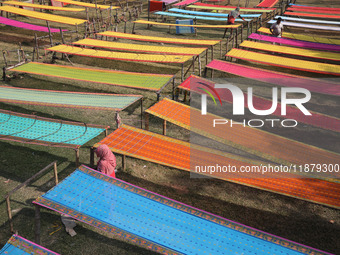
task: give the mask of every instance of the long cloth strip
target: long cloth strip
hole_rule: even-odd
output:
[[[340,53],[340,45],[328,44],[311,42],[298,40],[281,38],[253,33],[247,38],[251,39],[265,41],[274,43],[283,44],[291,46],[309,49],[314,49],[328,51],[339,51]]]
[[[55,187],[32,202],[55,211],[69,215],[74,218],[105,231],[127,239],[131,242],[162,254],[234,254],[238,253],[255,254],[260,251],[266,254],[274,254],[274,253],[295,255],[300,254],[313,254],[318,255],[329,254],[249,227],[176,201],[115,178],[111,178],[85,166],[81,166]]]
[[[282,35],[283,38],[288,38],[297,40],[313,42],[318,43],[331,44],[340,45],[340,41],[339,39],[320,37],[307,35],[292,33],[287,32],[283,32]],[[271,34],[270,30],[267,28],[262,27],[258,29],[258,32],[269,34]]]
[[[335,10],[340,11],[340,8],[330,7],[320,7],[312,6],[304,5],[294,4],[290,3],[289,5],[293,7],[295,7],[295,6],[299,8],[308,9],[323,10]]]
[[[269,8],[274,6],[278,1],[279,0],[263,0],[259,5],[258,3],[257,7],[262,7]]]
[[[62,78],[78,80],[89,82],[101,83],[106,84],[141,89],[156,91],[160,91],[163,87],[169,83],[173,77],[172,75],[165,75],[146,73],[138,73],[121,71],[86,68],[82,68],[69,66],[55,65],[35,62],[31,62],[12,69],[10,70],[13,71],[41,75]]]
[[[192,56],[184,55],[172,55],[150,54],[142,54],[121,52],[117,52],[100,50],[88,49],[84,49],[79,47],[64,45],[59,45],[46,49],[49,51],[64,53],[72,55],[76,55],[89,57],[102,58],[114,60],[145,62],[170,63],[176,63],[183,64],[188,61],[192,60]]]
[[[322,14],[340,14],[340,10],[331,10],[315,9],[311,9],[300,7],[289,7],[285,10],[289,11],[304,12],[310,12]]]
[[[174,3],[178,1],[179,0],[162,0],[162,2],[163,2],[167,5],[173,4]]]
[[[276,45],[265,43],[264,43],[245,40],[240,44],[241,47],[255,49],[263,51],[266,51],[280,53],[289,55],[293,55],[306,57],[320,59],[336,61],[340,61],[340,53],[328,52],[316,50],[306,49],[299,48],[286,46]]]
[[[43,90],[35,89],[13,88],[15,87],[0,86],[0,101],[2,102],[24,104],[39,105],[74,108],[90,109],[113,110],[120,111],[124,109],[142,98],[140,95],[122,95],[118,94],[96,93],[87,93],[60,91]]]
[[[248,166],[262,164],[257,161],[250,161],[245,158],[191,144],[175,139],[132,127],[124,125],[93,146],[97,147],[101,144],[107,144],[113,152],[124,155],[168,166],[187,171],[190,171],[191,166],[202,165],[212,166],[230,164],[238,169],[242,166]],[[338,208],[340,207],[340,184],[319,179],[303,178],[297,178],[297,175],[287,173],[274,175],[270,173],[262,177],[257,174],[252,173],[242,174],[238,172],[231,174],[220,172],[216,172],[213,174],[205,174],[211,177],[217,178],[281,194],[297,198],[327,205]],[[249,135],[242,135],[249,143],[249,140],[257,144],[262,144],[263,140],[254,142]],[[143,148],[139,149],[134,145],[140,143],[139,136],[144,142],[148,140],[147,144],[143,143]],[[129,151],[133,145],[137,153]],[[184,115],[180,111],[179,117]],[[147,135],[146,137],[139,134]],[[191,171],[196,172],[193,168]],[[267,146],[265,142],[264,146]]]
[[[220,71],[243,77],[276,85],[290,87],[300,87],[310,89],[313,85],[321,90],[323,86],[327,86],[326,81],[315,79],[310,79],[302,77],[276,72],[272,72],[264,69],[260,69],[217,60],[214,60],[206,66],[209,68]],[[340,132],[340,119],[316,112],[312,112],[312,116],[306,116],[298,109],[287,105],[287,113],[286,118],[293,119],[299,122],[329,130]],[[214,87],[215,83],[209,80],[192,75],[191,74],[178,88],[201,94],[204,93],[200,88],[202,83],[209,85],[210,87]],[[272,104],[272,101],[258,96],[253,96],[253,101],[255,109],[269,109]],[[230,103],[234,102],[232,96],[228,90],[215,88],[219,95],[222,101]],[[339,92],[338,84],[334,83],[329,83],[330,86],[333,86],[333,90]],[[277,110],[271,115],[281,116],[281,112]],[[245,102],[245,106],[247,107],[247,102]]]
[[[234,48],[227,53],[226,56],[239,59],[243,59],[243,60],[255,62],[276,66],[310,72],[335,75],[340,76],[340,67],[339,65],[315,62],[302,60],[283,57],[276,56],[249,51]]]
[[[15,234],[14,234],[0,251],[0,255],[53,255],[59,255],[59,254],[45,248],[22,237]]]
[[[49,32],[48,27],[40,26],[26,23],[10,19],[4,17],[0,17],[0,23],[6,25],[14,27],[21,28],[34,31],[47,32]],[[52,33],[56,33],[60,32],[60,29],[50,28],[50,32]],[[63,29],[63,31],[68,31],[64,29]]]
[[[206,48],[197,48],[179,47],[157,46],[138,44],[124,43],[108,41],[99,40],[87,38],[71,43],[75,45],[89,46],[101,48],[105,48],[123,51],[145,52],[165,54],[184,55],[194,55],[196,56],[201,54],[208,49]]]
[[[196,24],[191,25],[181,24],[163,23],[150,21],[144,20],[136,20],[138,21],[134,21],[134,23],[139,24],[155,25],[164,26],[176,27],[177,26],[184,27],[188,27],[205,28],[237,28],[241,26],[241,24],[229,25],[194,25]]]
[[[281,164],[296,164],[321,163],[336,164],[340,159],[340,155],[336,153],[325,150],[296,141],[287,139],[281,136],[270,133],[259,129],[238,125],[230,127],[230,125],[217,125],[211,129],[215,115],[201,115],[200,110],[182,104],[169,99],[165,98],[145,111],[154,115],[161,117],[174,123],[180,123],[185,128],[197,133],[212,137],[219,141],[254,154]],[[197,122],[200,122],[200,126],[194,126],[193,119]],[[176,113],[173,109],[177,109]]]
[[[186,7],[193,9],[213,10],[221,10],[230,11],[235,10],[236,6],[235,7],[229,6],[214,5],[210,4],[198,3],[193,4],[195,5],[190,5]],[[241,6],[240,11],[241,12],[260,13],[265,13],[274,12],[272,11],[276,9],[274,8],[268,8],[264,9],[256,8],[242,8]]]
[[[185,6],[191,4],[192,4],[199,1],[200,0],[185,0],[183,1],[182,1],[173,5],[174,6]]]
[[[159,12],[155,12],[155,14],[165,16],[175,17],[179,18],[192,19],[200,20],[213,21],[227,22],[227,18],[222,18],[212,17],[193,15],[184,14],[176,13],[172,13],[168,12],[158,11]],[[239,18],[238,18],[234,20],[238,22],[243,22],[243,20]],[[245,19],[245,23],[246,22],[252,21],[252,19]]]
[[[291,17],[283,16],[275,16],[275,19],[282,18],[280,19],[285,20],[299,22],[314,23],[323,24],[336,25],[340,25],[340,22],[336,21],[323,20],[315,19],[307,19]]]
[[[287,26],[303,28],[311,29],[324,30],[331,31],[335,31],[339,32],[340,30],[340,28],[339,27],[331,26],[317,25],[301,23],[292,22],[286,21],[282,21],[282,25]],[[268,24],[273,24],[277,22],[276,20],[272,20],[268,21]],[[340,16],[339,17],[340,19]]]
[[[229,14],[225,13],[207,12],[192,11],[188,10],[175,8],[172,8],[167,11],[174,12],[176,12],[181,13],[195,15],[207,16],[218,17],[223,17],[227,18]],[[263,14],[242,14],[242,17],[247,18],[245,17],[252,18],[258,18]]]
[[[84,23],[88,21],[86,20],[73,18],[62,16],[51,14],[40,12],[32,11],[14,7],[10,6],[0,6],[0,11],[4,11],[6,12],[24,16],[37,19],[49,21],[59,23],[71,25],[79,25]]]
[[[49,10],[60,11],[76,12],[85,11],[85,9],[75,8],[68,8],[52,6],[36,4],[29,3],[25,2],[13,1],[6,1],[2,3],[5,4],[15,6],[19,6],[33,8]]]
[[[107,5],[93,4],[84,2],[69,0],[53,0],[55,1],[63,3],[68,4],[79,6],[87,7],[90,8],[107,9],[111,8],[111,6]],[[112,9],[118,9],[121,7],[112,6]]]
[[[308,17],[320,18],[335,19],[339,20],[340,19],[340,15],[329,15],[323,14],[309,13],[305,13],[291,12],[287,12],[287,11],[283,14],[286,15],[291,16]]]
[[[189,39],[176,38],[160,37],[150,36],[131,34],[118,32],[110,31],[107,31],[98,33],[96,34],[98,35],[127,39],[140,41],[153,42],[157,42],[173,44],[197,45],[209,46],[213,46],[221,42],[221,40],[211,40]]]
[[[51,146],[77,148],[101,134],[107,127],[82,123],[78,123],[60,120],[39,117],[32,115],[21,114],[5,111],[0,111],[0,140],[5,140]]]

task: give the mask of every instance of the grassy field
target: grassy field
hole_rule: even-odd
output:
[[[128,158],[126,171],[118,171],[117,177],[123,180],[160,194],[240,223],[319,249],[340,254],[340,215],[338,210],[324,206],[240,185],[214,179],[191,178],[189,173],[140,160]],[[7,219],[6,204],[3,195],[24,181],[54,160],[58,161],[59,178],[63,179],[75,170],[75,153],[70,149],[57,148],[0,141],[0,248],[4,245],[11,235]],[[104,254],[152,254],[153,252],[133,245],[128,242],[84,224],[79,223],[75,230],[78,234],[72,238],[66,233],[60,220],[60,215],[48,210],[42,210],[42,245],[61,254]],[[156,102],[155,93],[106,85],[52,78],[45,78],[33,75],[7,73],[10,77],[4,84],[16,87],[83,92],[101,92],[125,94],[139,94],[144,96],[144,110]],[[14,227],[21,236],[34,241],[34,208],[31,202],[53,186],[53,173],[49,172],[16,193],[12,198],[12,212],[14,219]],[[0,108],[22,113],[34,114],[45,117],[111,126],[110,132],[115,129],[114,112],[105,111],[60,108],[0,103]],[[176,74],[176,85],[180,84],[180,66],[173,65],[136,63],[95,59],[74,56],[69,59],[75,66],[104,68],[149,73]],[[269,131],[300,141],[340,153],[339,134],[305,125],[292,130],[277,129]],[[34,32],[1,26],[0,31],[0,46],[10,63],[18,62],[16,51],[20,44],[29,59],[34,45]],[[338,97],[313,94],[312,99],[308,104],[308,109],[340,118]],[[121,112],[123,123],[140,127],[140,109],[138,103]],[[144,26],[138,25],[136,30],[137,34],[171,37],[177,37],[174,33],[168,34],[167,28],[153,27],[147,30]],[[179,36],[185,38],[208,39],[221,39],[223,31],[200,30],[197,37],[191,35]],[[104,138],[103,134],[80,148],[80,163],[89,165],[90,146]],[[167,135],[189,141],[190,132],[169,123]],[[339,7],[333,0],[313,1],[301,0],[296,3],[324,6]],[[52,57],[43,50],[45,44],[47,48],[50,39],[46,38],[39,42],[41,61],[50,62]],[[254,83],[256,94],[270,99],[268,86],[258,83]],[[162,132],[161,119],[150,117],[150,130],[158,133]],[[339,39],[339,34],[318,33],[314,31],[290,29],[291,31],[330,37]],[[17,17],[18,20],[45,26],[44,21],[36,21],[23,17]],[[57,54],[56,64],[72,65],[67,59],[61,59],[61,54]],[[236,78],[217,73],[217,81],[226,80],[232,81]],[[86,18],[85,13],[59,13],[61,15]],[[162,93],[163,97],[171,97],[171,84]],[[65,34],[65,39],[69,42],[77,39],[75,33],[71,36]],[[127,21],[127,32],[131,32],[133,22]],[[118,32],[124,31],[124,21],[118,25]],[[54,35],[53,42],[61,42],[60,35]],[[145,3],[142,18],[147,18]],[[309,76],[327,78],[327,77],[308,73]],[[97,16],[94,11],[90,11],[90,18]],[[259,1],[250,1],[250,6],[256,5]],[[220,59],[218,49],[215,53],[215,58]],[[4,66],[4,61],[0,57],[0,67]],[[122,165],[118,156],[118,168]],[[66,25],[62,28],[75,29]],[[38,37],[46,34],[38,32]],[[52,23],[51,27],[59,27]],[[230,3],[237,4],[236,0]],[[292,70],[291,73],[300,73]],[[247,84],[241,85],[244,89]],[[83,27],[78,28],[83,32]]]

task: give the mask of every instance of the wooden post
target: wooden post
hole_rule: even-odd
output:
[[[211,52],[211,62],[214,58],[214,49],[212,45]]]
[[[97,21],[98,19],[98,13],[97,0],[95,0],[95,4],[96,16]]]
[[[78,147],[75,151],[76,157],[76,167],[80,166],[79,165],[79,149]]]
[[[187,98],[187,90],[185,90],[184,93],[184,97],[183,102],[186,102]]]
[[[35,242],[36,244],[40,244],[40,235],[41,223],[40,206],[36,204],[34,204],[35,208]]]
[[[165,120],[163,120],[163,135],[166,135],[167,131],[166,133],[166,127],[167,121]]]
[[[249,36],[249,28],[250,22],[248,20],[247,25],[247,39]]]
[[[222,58],[222,39],[220,42],[220,58]],[[228,39],[227,38],[227,40],[228,40]]]
[[[110,3],[109,16],[109,25],[113,24],[112,23],[112,2]]]
[[[175,77],[173,77],[172,84],[172,100],[174,100],[175,96]]]
[[[58,163],[54,162],[54,170],[55,184],[57,185],[59,183],[58,178],[57,164]]]
[[[132,34],[135,34],[135,23],[133,23]]]
[[[10,204],[10,198],[9,194],[6,198],[6,202],[7,210],[8,217],[10,228],[10,232],[13,233],[14,233],[14,231],[12,219],[12,214]]]
[[[241,29],[241,33],[240,34],[241,38],[241,42],[243,42],[243,36],[244,24],[242,24]]]
[[[141,98],[141,106],[140,104],[141,108],[141,130],[143,127],[143,98]]]
[[[3,67],[3,78],[2,76],[3,81],[6,81],[6,67]]]
[[[149,130],[149,113],[145,112],[145,130]]]
[[[206,50],[206,66],[208,63],[208,50]],[[213,46],[213,44],[211,47],[211,51]]]
[[[192,57],[192,70],[194,74],[195,71],[195,57]]]
[[[51,48],[53,45],[53,43],[52,36],[50,28],[49,23],[50,22],[46,21],[48,29],[50,42]]]
[[[86,7],[85,10],[86,14],[86,18],[89,23],[89,18],[88,7]]]
[[[199,73],[199,76],[201,76],[202,69],[201,71],[202,67],[201,69],[201,63],[200,54],[198,57]]]
[[[100,9],[100,16],[101,22],[103,25],[103,20],[102,9]]]
[[[94,165],[94,155],[95,149],[96,148],[92,147],[90,149],[90,167],[92,167],[93,169]]]
[[[185,81],[184,80],[184,63],[182,64],[181,73],[181,82]]]
[[[124,155],[122,155],[122,170],[125,171],[126,169],[126,156]]]
[[[3,49],[2,53],[3,51],[3,56],[6,68],[8,65],[6,57],[6,53]]]

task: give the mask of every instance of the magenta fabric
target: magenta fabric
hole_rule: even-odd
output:
[[[260,40],[269,42],[273,42],[292,46],[296,47],[300,47],[310,49],[314,49],[332,51],[340,51],[340,45],[326,44],[322,43],[318,43],[303,41],[291,39],[280,38],[266,35],[262,35],[254,33],[252,33],[248,38],[256,40]]]
[[[99,157],[100,158],[97,164],[97,170],[103,173],[112,177],[115,177],[116,159],[116,158],[112,152],[107,145],[103,144],[97,148],[95,152],[98,158]]]
[[[48,28],[46,27],[35,25],[30,24],[14,20],[2,17],[0,17],[0,23],[6,25],[21,28],[29,30],[44,32],[48,32]],[[60,29],[50,28],[52,34],[53,33],[60,32]],[[62,31],[66,31],[68,30],[64,30]]]
[[[163,2],[167,5],[171,4],[178,1],[179,0],[162,0],[162,2]]]
[[[257,80],[281,86],[292,87],[299,87],[307,89],[312,92],[324,94],[340,96],[340,87],[337,83],[328,82],[324,80],[315,79],[293,75],[277,72],[267,70],[258,68],[250,67],[243,65],[222,61],[217,60],[213,60],[206,66],[208,67],[243,77]]]
[[[186,0],[182,1],[178,3],[174,4],[174,6],[184,6],[189,5],[193,3],[200,1],[198,0]]]
[[[287,106],[287,115],[283,118],[290,119],[294,119],[299,122],[326,129],[338,132],[340,132],[340,120],[336,118],[318,113],[314,112],[313,111],[312,116],[305,116],[297,107]],[[201,87],[199,82],[204,83],[208,85],[212,86],[216,83],[194,76],[190,76],[179,86],[185,88],[186,88],[197,93],[205,93],[197,87]],[[272,101],[261,97],[253,96],[253,104],[256,109],[261,110],[269,109],[272,105]],[[231,104],[233,101],[232,95],[230,91],[226,89],[221,89],[215,88],[221,99]],[[278,103],[276,111],[272,115],[281,117],[281,105],[282,104]],[[248,107],[246,99],[245,101],[245,107]],[[231,70],[227,68],[228,72]]]
[[[272,7],[279,1],[277,0],[263,0],[259,5],[258,3],[257,7]]]

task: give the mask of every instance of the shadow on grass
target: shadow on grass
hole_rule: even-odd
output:
[[[43,151],[38,151],[25,147],[13,145],[5,142],[0,141],[0,156],[1,170],[0,175],[5,178],[13,180],[19,182],[23,182],[52,162],[56,160],[58,163],[68,161],[68,159],[63,157],[59,157]]]

